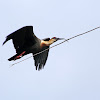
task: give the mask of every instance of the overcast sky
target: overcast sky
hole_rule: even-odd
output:
[[[48,37],[55,37],[53,36],[64,38],[69,38],[73,36],[84,32],[94,28],[100,26],[100,0],[1,0],[0,3],[0,100],[100,100],[100,29],[98,29],[82,36],[76,38],[65,43],[50,50],[48,59],[46,64],[44,68],[40,71],[35,70],[34,62],[33,58],[31,58],[14,66],[10,68],[11,64],[16,63],[14,62],[9,62],[7,59],[16,54],[13,46],[12,41],[7,42],[3,47],[2,44],[4,40],[6,36],[16,30],[24,26],[31,25],[34,27],[34,32],[38,38],[42,39]],[[15,62],[17,62],[32,55],[30,54]],[[58,41],[58,43],[62,41]]]

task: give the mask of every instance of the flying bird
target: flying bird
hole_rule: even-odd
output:
[[[13,44],[16,51],[16,54],[7,60],[11,61],[14,60],[14,61],[21,58],[22,57],[30,53],[34,54],[33,55],[46,49],[49,48],[50,45],[55,42],[59,40],[61,40],[64,38],[60,38],[54,37],[50,39],[51,38],[46,38],[42,40],[37,37],[36,36],[33,31],[33,26],[27,26],[23,27],[12,33],[7,36],[5,41],[3,42],[3,46],[8,40],[12,39]],[[37,71],[37,69],[39,70],[43,68],[44,68],[45,65],[48,57],[49,49],[47,50],[46,51],[39,54],[35,56],[33,56],[36,68]]]

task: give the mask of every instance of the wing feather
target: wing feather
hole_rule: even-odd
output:
[[[34,34],[33,30],[33,26],[27,26],[23,27],[14,32],[7,36],[7,37],[3,44],[5,44],[8,40],[12,39],[13,41],[14,46],[16,50],[16,52],[17,52],[23,49],[23,48],[27,48],[35,44],[38,39]]]
[[[44,68],[44,66],[46,63],[48,56],[49,50],[46,51],[35,56],[34,57],[36,69],[37,71],[37,69],[40,70],[43,68]],[[45,49],[49,48],[49,46],[48,46],[43,49]],[[34,54],[33,53],[33,55],[34,55]]]

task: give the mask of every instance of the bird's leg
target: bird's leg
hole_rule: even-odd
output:
[[[21,55],[16,56],[14,60],[22,58],[20,57],[23,56],[24,53],[25,55],[25,51],[20,54]]]

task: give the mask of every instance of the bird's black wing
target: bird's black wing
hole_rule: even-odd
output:
[[[19,49],[20,50],[22,48],[26,48],[31,46],[35,44],[37,40],[37,37],[34,35],[33,30],[33,26],[26,26],[24,27],[23,27],[20,29],[14,32],[7,36],[7,37],[3,44],[5,44],[8,40],[12,39],[13,41],[14,46],[16,50],[17,53]]]
[[[48,57],[49,49],[47,51],[43,51],[45,52],[39,54],[35,56],[34,57],[35,62],[36,70],[38,69],[39,70],[43,68],[44,68],[46,62]],[[50,47],[48,46],[46,46],[43,50],[47,49],[48,48]],[[34,55],[34,54],[33,53],[33,55]]]

